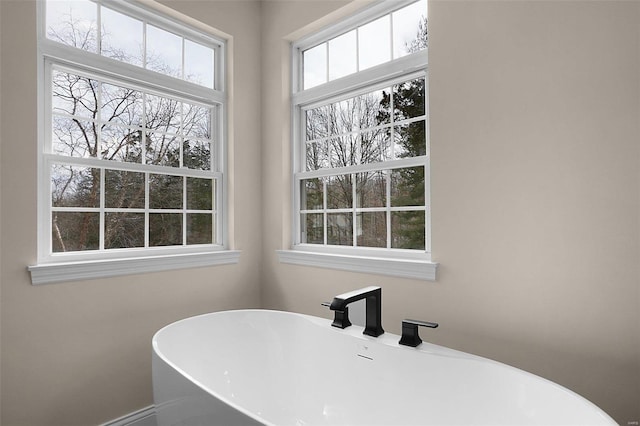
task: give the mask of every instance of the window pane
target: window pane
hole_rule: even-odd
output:
[[[184,76],[185,80],[210,88],[214,88],[214,49],[185,39],[184,54],[185,69]]]
[[[99,213],[95,212],[52,212],[52,250],[54,253],[61,252],[95,250],[99,249],[100,222]]]
[[[149,174],[149,207],[152,209],[182,209],[183,193],[183,178],[180,176],[176,176],[153,174]]]
[[[100,169],[78,166],[56,164],[51,167],[51,185],[52,207],[99,207],[100,201]]]
[[[322,142],[312,142],[306,144],[306,158],[307,170],[316,170],[322,168],[329,168],[329,161],[328,142],[324,141]]]
[[[187,213],[187,244],[211,244],[213,235],[213,214],[201,214]]]
[[[142,126],[143,107],[142,100],[142,93],[135,90],[105,83],[101,83],[102,88],[101,92],[102,96],[101,119],[104,121],[109,121],[128,126]]]
[[[425,80],[421,78],[393,86],[393,94],[394,120],[397,121],[425,115]]]
[[[103,125],[101,133],[101,150],[102,158],[109,160],[136,163],[141,163],[142,159],[142,147],[141,143],[142,137],[142,131],[140,130],[112,125]]]
[[[357,127],[361,129],[366,129],[389,123],[390,121],[390,109],[389,104],[390,102],[389,89],[387,88],[362,95],[358,97],[358,118]]]
[[[213,183],[212,179],[206,179],[187,177],[186,179],[187,193],[187,209],[192,210],[213,210]]]
[[[88,157],[95,156],[97,148],[96,143],[96,132],[97,134],[96,123],[77,119],[72,119],[54,116],[52,119],[52,153],[74,157]]]
[[[182,78],[182,37],[156,27],[152,25],[147,24],[146,53],[146,68],[167,75]]]
[[[425,211],[403,211],[401,212],[391,212],[391,248],[412,249],[425,250]]]
[[[410,206],[424,206],[425,202],[424,167],[420,166],[393,170],[391,174],[391,207]]]
[[[63,1],[59,0],[53,1],[50,0],[46,2],[46,26],[47,38],[64,44],[95,53],[97,49],[97,4],[86,0],[81,0]]]
[[[357,192],[356,192],[358,208],[380,207],[386,207],[386,176],[384,172],[380,171],[376,171],[374,172],[360,173],[356,175]]]
[[[183,113],[184,117],[183,130],[183,134],[188,136],[200,138],[211,138],[211,118],[212,112],[211,108],[184,103],[183,107],[184,109]]]
[[[427,0],[422,0],[418,2],[401,9],[392,14],[393,24],[394,59],[408,54],[427,48]]]
[[[59,71],[52,71],[52,96],[53,112],[58,113],[71,115],[79,117],[97,118],[97,108],[96,103],[98,86],[98,82],[89,78]]]
[[[387,243],[386,232],[387,232],[386,217],[386,212],[364,212],[357,215],[357,245],[365,247],[386,247]]]
[[[145,208],[145,180],[144,173],[107,169],[105,172],[105,207],[110,208]]]
[[[176,100],[147,94],[145,97],[146,112],[145,110],[145,128],[166,133],[178,134],[180,129],[181,113],[182,104]]]
[[[183,143],[183,164],[186,168],[201,170],[211,170],[211,142],[207,141],[189,140],[185,140]]]
[[[303,69],[304,89],[308,89],[323,83],[327,82],[327,44],[325,43],[303,52]]]
[[[412,157],[426,155],[426,136],[425,121],[421,120],[400,126],[396,126],[394,130],[394,142],[395,158],[401,158]]]
[[[145,217],[144,213],[131,213],[107,212],[105,215],[105,249],[124,248],[144,247],[145,243]]]
[[[348,75],[357,71],[356,54],[357,50],[356,37],[356,29],[333,39],[328,42],[329,48],[329,80],[333,80]]]
[[[162,133],[147,133],[145,145],[146,153],[146,163],[174,167],[179,167],[180,163],[180,140],[177,136],[169,135]]]
[[[343,175],[333,176],[326,178],[327,208],[330,209],[352,208],[352,175],[348,174],[349,175]]]
[[[324,236],[323,213],[314,213],[312,214],[301,214],[301,226],[302,230],[301,241],[302,243],[317,244],[324,244]]]
[[[357,129],[358,118],[360,111],[359,98],[352,98],[328,105],[328,115],[329,131],[331,135],[339,135],[351,132]]]
[[[356,134],[348,134],[338,137],[332,138],[328,141],[329,147],[329,158],[331,167],[344,167],[359,164],[358,155],[359,136]]]
[[[149,213],[149,246],[159,246],[182,245],[182,214],[164,213]]]
[[[108,57],[124,62],[139,66],[142,66],[143,52],[143,22],[105,7],[101,7],[101,26],[102,32],[101,51],[102,55]]]
[[[391,147],[390,140],[389,129],[388,127],[369,132],[365,132],[360,135],[360,159],[362,164],[378,162],[391,159]]]
[[[323,201],[324,197],[323,192],[323,179],[315,178],[301,181],[302,189],[301,209],[306,210],[323,210]]]
[[[348,213],[327,213],[327,244],[332,245],[342,245],[353,246],[353,235],[352,214]]]
[[[390,16],[386,15],[368,24],[362,26],[358,28],[359,51],[359,69],[362,70],[391,60],[391,39]]]
[[[330,119],[330,110],[329,105],[314,109],[305,111],[306,125],[306,140],[314,140],[328,136],[328,131]]]

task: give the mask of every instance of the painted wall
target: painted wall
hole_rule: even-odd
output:
[[[337,7],[338,3],[268,1],[263,4],[263,56],[263,125],[263,185],[265,213],[263,223],[264,272],[263,277],[264,306],[330,317],[320,303],[343,291],[367,285],[382,285],[384,325],[388,332],[399,333],[401,320],[408,317],[440,322],[440,329],[422,332],[424,339],[508,363],[563,384],[598,404],[622,424],[640,419],[639,195],[639,107],[640,57],[638,49],[638,2],[577,2],[431,1],[429,10],[433,257],[440,265],[435,283],[279,264],[274,250],[287,248],[290,240],[290,177],[287,37]]]
[[[2,346],[2,425],[90,425],[113,419],[152,403],[150,338],[159,328],[178,319],[209,311],[260,306],[260,199],[260,136],[259,107],[255,97],[260,87],[260,53],[256,42],[259,36],[259,4],[255,2],[206,2],[166,1],[168,5],[232,36],[234,79],[232,83],[234,121],[230,165],[234,171],[230,194],[233,204],[231,228],[234,247],[243,251],[239,265],[233,265],[40,286],[32,286],[25,267],[36,262],[36,168],[37,152],[35,114],[36,108],[36,25],[35,2],[30,0],[1,0],[1,120],[2,160],[0,169],[2,184],[1,286]]]

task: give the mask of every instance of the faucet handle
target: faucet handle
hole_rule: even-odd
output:
[[[402,335],[399,344],[414,347],[416,347],[423,342],[422,341],[418,333],[418,327],[420,326],[432,328],[437,328],[439,325],[436,323],[429,322],[409,319],[402,320]]]
[[[348,307],[345,307],[344,310],[334,310],[334,320],[332,326],[343,329],[352,325],[349,319],[349,311]],[[321,302],[321,306],[329,307],[331,306],[331,302]]]
[[[330,307],[331,306],[331,302],[321,302],[321,305],[326,307]]]

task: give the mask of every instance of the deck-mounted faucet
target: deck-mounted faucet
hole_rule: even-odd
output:
[[[365,329],[363,333],[370,336],[376,337],[384,333],[381,323],[382,310],[381,309],[381,287],[372,286],[356,290],[335,296],[329,308],[336,313],[334,321],[332,325],[339,328],[345,328],[351,325],[348,318],[348,311],[347,305],[357,300],[366,299],[366,312]]]

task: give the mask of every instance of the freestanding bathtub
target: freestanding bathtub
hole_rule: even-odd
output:
[[[242,310],[213,313],[178,321],[158,331],[153,339],[153,384],[158,426],[179,425],[225,426],[242,425],[593,425],[616,424],[606,413],[582,397],[555,383],[498,362],[428,343],[413,348],[398,345],[399,336],[387,333],[376,338],[362,335],[363,328],[355,325],[344,329],[332,328],[330,320],[294,313],[260,310]],[[427,338],[429,331],[422,330],[423,337]]]

